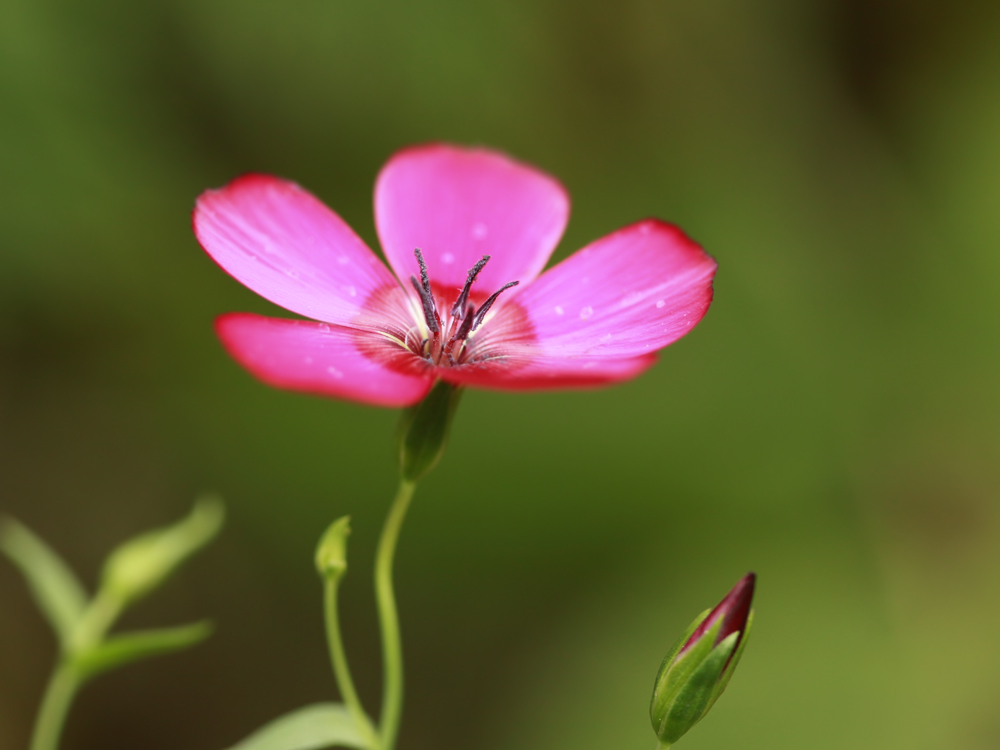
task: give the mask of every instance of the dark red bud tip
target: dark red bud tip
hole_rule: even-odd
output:
[[[739,641],[741,640],[750,611],[754,592],[756,577],[755,573],[751,572],[743,577],[730,591],[726,596],[709,614],[694,632],[685,644],[680,653],[685,652],[690,646],[696,642],[722,618],[722,623],[713,645],[716,645],[734,632],[740,631]]]

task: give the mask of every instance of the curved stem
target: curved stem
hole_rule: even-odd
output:
[[[375,570],[375,592],[382,635],[384,676],[382,709],[380,719],[381,750],[393,750],[400,723],[403,695],[403,677],[402,646],[392,578],[393,559],[400,530],[416,486],[415,482],[401,478],[398,491],[382,531],[377,552]]]
[[[80,679],[69,662],[63,657],[51,676],[37,717],[29,750],[57,750],[64,723],[74,696],[80,685]]]
[[[355,689],[348,665],[340,631],[337,598],[339,577],[327,577],[324,594],[324,609],[328,644],[334,673],[342,697],[356,724],[372,749],[377,750],[379,746],[378,738],[370,719],[365,712]]]

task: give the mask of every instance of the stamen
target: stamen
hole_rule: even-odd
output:
[[[452,338],[452,341],[463,340],[467,337],[472,327],[474,316],[473,314],[475,309],[473,305],[469,304],[462,320],[461,326]]]
[[[418,262],[420,270],[420,276],[422,288],[426,291],[427,295],[431,296],[431,290],[427,268],[419,248],[415,248],[414,254]]]
[[[433,299],[429,290],[429,282],[426,286],[422,286],[415,276],[411,275],[410,279],[413,286],[420,297],[426,322],[430,330],[435,333],[439,333],[440,329],[437,319],[437,314]]]
[[[482,322],[490,308],[502,292],[519,284],[519,281],[513,281],[506,284],[494,293],[484,302],[475,315],[475,319],[470,330],[474,331]]]
[[[462,318],[465,308],[472,285],[475,281],[478,275],[490,259],[490,256],[484,255],[480,261],[478,261],[468,273],[467,280],[453,306],[451,312],[452,317]]]

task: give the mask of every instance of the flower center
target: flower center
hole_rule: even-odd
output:
[[[415,248],[414,253],[420,267],[420,280],[411,275],[410,280],[420,299],[424,323],[414,328],[407,334],[405,344],[410,351],[436,366],[457,366],[471,361],[476,357],[472,342],[473,334],[482,324],[488,312],[502,292],[520,283],[516,281],[507,282],[477,307],[469,299],[472,285],[491,257],[486,255],[468,271],[466,282],[451,307],[444,316],[439,313],[428,275],[427,268],[420,250]]]

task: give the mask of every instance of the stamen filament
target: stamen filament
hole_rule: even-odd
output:
[[[452,307],[451,316],[461,318],[465,312],[465,308],[471,288],[478,275],[490,259],[490,256],[484,255],[480,261],[478,261],[468,273],[467,279],[458,297]]]
[[[480,326],[488,311],[502,292],[519,284],[519,281],[511,281],[492,294],[483,304],[476,313],[475,320],[472,325],[471,330],[473,331]]]
[[[440,333],[440,328],[437,319],[437,313],[433,298],[429,290],[429,283],[426,289],[415,277],[411,275],[410,280],[415,290],[420,297],[425,319],[430,330],[435,333]]]

